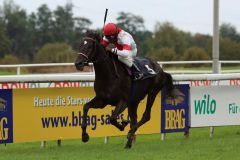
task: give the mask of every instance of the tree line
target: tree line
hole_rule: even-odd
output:
[[[9,0],[0,5],[0,64],[15,63],[28,63],[73,62],[75,58],[78,46],[86,31],[91,26],[92,22],[91,20],[85,17],[76,17],[73,13],[73,7],[70,3],[63,6],[58,6],[55,10],[51,10],[46,4],[41,5],[36,11],[29,14],[23,9],[11,0]],[[149,57],[159,61],[184,60],[209,60],[212,56],[212,36],[205,34],[198,33],[194,34],[179,29],[169,22],[157,22],[154,31],[150,31],[145,28],[144,19],[140,16],[125,12],[120,12],[115,22],[121,27],[132,34],[138,46],[138,55]],[[234,26],[228,23],[223,23],[220,27],[220,60],[231,60],[240,59],[240,35]],[[95,28],[100,32],[101,32],[101,28]]]

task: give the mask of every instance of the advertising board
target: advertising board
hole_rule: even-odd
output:
[[[189,118],[188,109],[189,111],[189,86],[188,84],[184,84],[182,85],[176,85],[174,91],[176,95],[174,99],[168,95],[167,95],[165,91],[162,92],[162,97],[161,104],[162,102],[161,113],[161,133],[178,132],[187,132],[189,128],[188,120]]]
[[[240,123],[240,86],[212,86],[204,87],[206,86],[202,86],[200,87],[191,87],[190,91],[191,95],[190,101],[191,119],[191,127],[217,126],[232,125],[239,125]]]
[[[6,101],[7,109],[4,113],[0,112],[1,132],[4,141],[0,141],[0,143],[9,143],[48,140],[81,138],[81,125],[83,113],[82,109],[84,104],[92,99],[95,94],[92,87],[84,87],[82,88],[45,88],[23,89],[8,90],[8,89],[1,90],[1,94],[0,97]],[[88,125],[88,132],[91,137],[118,136],[127,134],[129,130],[129,125],[124,129],[126,130],[122,132],[110,124],[110,117],[114,107],[108,106],[103,109],[90,109],[87,121]],[[160,122],[159,118],[160,112],[160,95],[158,95],[152,109],[151,120],[140,128],[137,132],[137,134],[143,134],[160,133]],[[145,111],[146,97],[139,105],[138,120],[142,117],[143,112]],[[124,119],[128,119],[127,108],[123,113],[119,115],[118,120]]]

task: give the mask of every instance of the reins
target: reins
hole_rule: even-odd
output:
[[[108,55],[104,55],[106,56],[102,59],[98,59],[94,60],[89,58],[86,54],[82,53],[77,53],[80,55],[81,55],[87,59],[87,61],[91,61],[93,63],[98,63],[106,61],[106,60],[108,57]],[[111,59],[113,64],[116,76],[118,78],[120,77],[118,72],[116,64],[113,58],[113,56],[110,56]],[[85,37],[84,40],[90,40],[94,42],[95,43],[94,52],[96,52],[96,49],[98,41],[96,39],[89,37]]]
[[[106,54],[105,57],[102,59],[98,59],[94,60],[89,58],[86,54],[82,53],[77,53],[85,57],[87,60],[92,62],[93,63],[98,63],[106,61],[106,60],[108,57]],[[94,42],[95,43],[94,52],[93,50],[94,54],[96,51],[97,43],[96,39],[89,37],[85,37],[84,40],[90,40]]]
[[[114,60],[114,57],[112,55],[111,57],[114,68],[116,76],[118,79],[120,77],[118,72],[116,64]]]

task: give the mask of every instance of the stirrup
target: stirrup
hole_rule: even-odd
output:
[[[143,73],[140,73],[134,76],[134,81],[142,79],[143,75]]]

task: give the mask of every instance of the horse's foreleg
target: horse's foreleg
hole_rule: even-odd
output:
[[[87,114],[90,107],[90,106],[87,102],[83,107],[83,118],[81,126],[82,130],[82,140],[83,142],[87,142],[89,140],[89,136],[87,132],[86,133],[87,123]]]
[[[89,140],[89,136],[86,130],[87,128],[87,115],[90,108],[104,108],[106,105],[102,100],[96,97],[94,98],[89,102],[87,103],[83,106],[83,119],[81,127],[82,129],[82,140],[83,142],[87,142]]]
[[[126,103],[125,103],[122,101],[120,101],[113,112],[111,118],[110,116],[110,120],[111,124],[118,128],[120,131],[123,131],[125,127],[126,127],[129,122],[127,121],[122,121],[121,125],[118,121],[117,123],[117,116],[124,111],[127,107]]]

